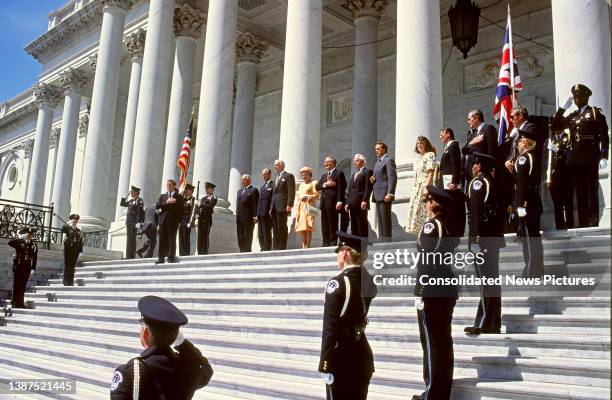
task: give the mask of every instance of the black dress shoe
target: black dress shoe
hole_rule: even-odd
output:
[[[154,263],[155,265],[164,264],[165,261],[163,259],[159,260],[159,259]]]
[[[478,335],[482,332],[480,328],[472,326],[473,327],[468,327],[464,328],[464,332],[469,335]]]
[[[141,251],[140,249],[136,251],[136,254],[141,258],[143,258],[142,249]]]

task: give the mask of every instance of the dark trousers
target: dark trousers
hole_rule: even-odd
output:
[[[490,331],[499,332],[501,328],[501,287],[497,285],[480,286],[480,299],[474,324],[474,326],[488,332]],[[483,246],[484,263],[480,265],[475,265],[476,272],[478,277],[495,278],[499,277],[499,248],[495,246],[487,247]]]
[[[450,399],[453,377],[453,370],[454,356],[451,324],[453,312],[456,302],[456,298],[436,297],[434,298],[423,298],[424,308],[417,311],[420,339],[423,350],[423,376],[426,386],[423,398],[431,400],[446,400]]]
[[[126,223],[126,246],[125,259],[134,259],[136,254],[136,239],[137,231],[134,223]]]
[[[212,223],[212,220],[208,220],[200,219],[198,224],[197,235],[197,251],[198,255],[208,254],[209,248],[209,239],[210,231]]]
[[[391,202],[379,201],[381,202],[376,202],[376,214],[378,229],[378,233],[379,241],[384,242],[390,242],[392,239],[392,233],[391,210]]]
[[[335,207],[326,207],[321,210],[322,237],[322,246],[336,246],[338,238],[337,233],[338,230],[339,214]]]
[[[593,162],[589,163],[584,163],[570,164],[569,167],[572,172],[573,183],[576,195],[578,213],[579,227],[598,226],[599,220],[598,177],[598,159]]]
[[[466,201],[465,195],[462,191],[457,189],[453,191],[447,190],[445,191],[456,201],[454,201],[447,227],[450,236],[459,238],[463,237],[465,231],[466,219]]]
[[[531,278],[542,277],[544,273],[543,264],[543,247],[540,232],[540,213],[536,212],[530,213],[529,210],[527,214],[524,218],[519,218],[519,226],[517,234],[521,241],[525,265],[522,276]]]
[[[157,233],[156,226],[150,223],[143,232],[147,238],[147,240],[140,249],[137,250],[137,253],[141,255],[141,257],[148,258],[153,258],[154,252],[157,242]]]
[[[269,214],[264,216],[258,216],[258,238],[261,251],[268,251],[272,249],[272,218]]]
[[[361,207],[354,207],[350,206],[349,209],[351,229],[351,234],[356,235],[362,237],[368,237],[369,230],[367,216],[368,210],[362,210]]]
[[[274,250],[285,250],[287,246],[288,233],[287,220],[288,212],[280,212],[273,208],[272,214],[273,230],[273,246]]]
[[[64,261],[63,282],[64,286],[73,286],[74,279],[75,269],[79,254],[76,249],[68,248],[64,247]]]
[[[191,228],[186,227],[186,224],[180,224],[179,229],[179,256],[186,256],[190,255],[190,250]]]
[[[159,235],[159,247],[158,262],[164,262],[164,258],[167,257],[169,262],[174,262],[176,254],[176,240],[178,227],[178,223],[170,223],[166,222],[160,226],[158,231]]]
[[[241,252],[251,252],[252,242],[253,238],[254,224],[253,222],[237,222],[236,225],[237,231],[238,245]]]
[[[24,296],[27,283],[31,272],[31,268],[24,268],[20,267],[16,269],[13,269],[14,279],[11,305],[15,308],[24,308]]]
[[[551,179],[550,192],[554,207],[555,221],[556,229],[572,229],[574,226],[574,203],[573,199],[574,195],[574,189],[571,171],[567,165],[559,166],[558,164],[556,171],[552,174]]]
[[[330,385],[326,385],[326,394],[327,400],[367,400],[368,388],[371,377],[367,376],[362,377],[339,373],[340,372],[334,372],[334,382]]]

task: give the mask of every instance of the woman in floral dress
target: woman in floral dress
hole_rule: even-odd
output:
[[[423,201],[426,186],[433,184],[434,173],[436,166],[435,153],[435,149],[427,138],[423,136],[418,136],[415,151],[419,156],[414,166],[415,176],[414,184],[410,199],[408,217],[406,228],[406,232],[417,234],[421,229],[427,218],[425,204]]]

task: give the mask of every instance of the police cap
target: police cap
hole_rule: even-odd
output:
[[[140,299],[138,303],[138,308],[142,316],[145,323],[157,326],[172,327],[176,327],[187,324],[188,320],[184,313],[167,300],[157,296],[149,295]]]
[[[130,191],[140,192],[141,190],[141,189],[133,185],[132,185],[130,189]]]
[[[363,253],[367,251],[367,246],[372,244],[365,238],[349,234],[342,231],[337,231],[339,243],[335,251],[337,254],[343,246],[347,246],[360,253]]]
[[[537,141],[537,138],[535,133],[534,132],[524,131],[520,131],[520,133],[517,139],[517,141],[521,139],[521,138],[525,138],[533,141]]]
[[[571,91],[573,96],[580,95],[585,95],[590,97],[592,95],[592,91],[585,85],[579,84],[577,84],[572,87]]]
[[[18,234],[23,235],[21,234],[25,234],[32,233],[31,229],[28,227],[23,227],[25,228],[21,228],[18,232]]]
[[[446,192],[446,190],[430,185],[426,187],[427,192],[426,199],[430,200],[430,199],[435,201],[439,204],[444,205],[452,205],[455,201],[453,197]]]
[[[480,164],[482,169],[483,168],[489,170],[496,167],[497,162],[495,158],[487,154],[478,152],[474,152],[473,155],[473,163],[476,164]]]
[[[191,184],[187,183],[185,186],[185,190],[193,190],[196,188]]]
[[[215,184],[207,181],[206,183],[205,181],[205,187],[214,189],[216,186]]]

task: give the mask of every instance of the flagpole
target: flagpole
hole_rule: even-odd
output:
[[[507,7],[508,15],[508,22],[507,20],[508,28],[509,39],[510,71],[510,82],[512,93],[512,101],[513,107],[516,106],[517,101],[516,100],[515,86],[514,63],[514,56],[512,36],[511,19],[510,8],[509,3]]]

